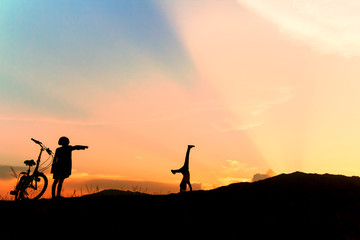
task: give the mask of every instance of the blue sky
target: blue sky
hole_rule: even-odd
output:
[[[46,112],[64,117],[69,116],[86,116],[73,97],[80,91],[83,98],[92,98],[95,90],[100,88],[109,91],[119,89],[130,82],[143,81],[154,68],[160,69],[173,80],[185,85],[190,82],[188,73],[192,71],[191,61],[172,27],[156,3],[152,1],[36,1],[5,1],[0,8],[0,34],[2,41],[0,41],[1,64],[3,67],[0,73],[1,81],[0,100],[18,107],[22,104],[27,108],[44,113],[43,109],[54,109]]]

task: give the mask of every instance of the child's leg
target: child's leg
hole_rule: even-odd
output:
[[[172,170],[170,171],[174,174],[182,172],[181,171],[181,169],[177,169],[179,170]]]
[[[186,183],[189,185],[190,191],[192,191],[192,186],[190,182]]]
[[[174,174],[179,173],[181,173],[189,169],[189,159],[190,149],[196,146],[192,145],[188,145],[187,151],[186,153],[185,162],[183,166],[184,167],[179,168],[181,169],[176,170],[172,170],[170,171]]]
[[[54,181],[52,187],[52,198],[55,198],[56,185],[57,185],[59,179],[54,179]]]
[[[184,166],[182,168],[187,170],[188,168],[189,170],[189,156],[191,148],[196,147],[193,145],[188,145],[188,146],[185,159]]]
[[[59,197],[61,194],[62,187],[64,179],[59,179],[59,181],[57,191],[57,196]]]

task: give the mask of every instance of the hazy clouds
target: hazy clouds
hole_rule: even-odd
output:
[[[11,172],[10,166],[4,165],[0,165],[0,180],[5,180],[10,179],[15,177],[12,174],[12,170]],[[25,167],[13,167],[13,168],[17,174],[21,171],[23,171],[27,168]]]
[[[323,52],[332,53],[336,53],[345,56],[360,56],[360,16],[359,18],[360,5],[359,1],[353,0],[349,0],[345,2],[340,0],[320,0],[316,1],[308,0],[297,1],[279,0],[272,1],[258,0],[238,0],[239,3],[249,6],[278,26],[280,30],[288,36],[302,41]]]
[[[265,174],[261,174],[261,173],[254,174],[253,179],[252,177],[252,182],[254,182],[266,179],[272,177],[276,176],[276,174],[273,170],[269,169]]]

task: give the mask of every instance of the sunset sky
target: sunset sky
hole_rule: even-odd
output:
[[[55,151],[59,137],[67,136],[72,144],[89,145],[89,150],[73,152],[73,175],[64,183],[64,188],[71,188],[70,182],[99,180],[153,182],[178,185],[182,175],[172,175],[170,170],[182,167],[188,143],[196,145],[190,156],[191,182],[200,184],[205,189],[240,181],[250,181],[255,173],[265,174],[268,168],[279,174],[297,171],[351,175],[360,176],[360,5],[359,1],[321,0],[317,1],[305,0],[230,0],[76,1],[22,1],[4,0],[0,5],[0,166],[22,166],[24,160],[38,157],[38,148],[29,138],[36,138]],[[0,196],[12,188],[8,168],[6,173],[0,173]]]

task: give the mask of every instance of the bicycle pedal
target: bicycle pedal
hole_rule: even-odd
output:
[[[11,191],[10,190],[10,195],[17,195],[17,191],[15,190]]]

